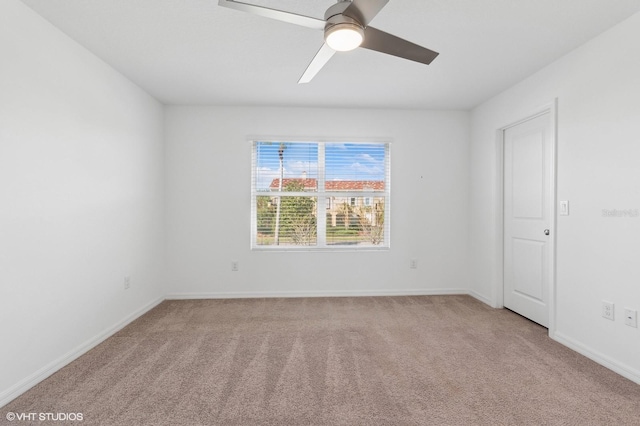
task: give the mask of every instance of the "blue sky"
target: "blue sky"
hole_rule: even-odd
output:
[[[345,143],[325,143],[326,180],[384,180],[384,144]],[[308,178],[317,178],[318,154],[317,143],[308,143],[286,142],[284,153],[284,178],[301,177],[305,171]],[[264,190],[268,188],[272,180],[279,177],[279,160],[278,151],[280,146],[280,142],[258,142],[256,172],[257,186],[258,190]]]

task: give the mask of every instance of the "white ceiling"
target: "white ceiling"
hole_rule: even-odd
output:
[[[336,54],[310,84],[297,85],[298,79],[323,42],[322,32],[221,7],[213,0],[21,0],[27,5],[163,103],[176,104],[318,106],[447,109],[469,109],[507,88],[640,10],[640,0],[391,0],[370,25],[439,52],[440,56],[429,66],[416,63],[364,49]],[[243,0],[320,18],[334,0]]]

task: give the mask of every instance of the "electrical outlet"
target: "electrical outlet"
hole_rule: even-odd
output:
[[[637,328],[637,311],[631,309],[625,308],[624,314],[625,316],[625,324],[631,327]]]
[[[602,301],[602,317],[603,317],[612,321],[614,321],[614,311],[615,313],[614,303],[606,301]]]
[[[231,264],[231,269],[234,273],[235,272],[239,271],[239,262],[237,261],[232,261]]]
[[[127,290],[129,289],[131,285],[131,281],[130,276],[125,276],[124,279],[124,289]]]
[[[410,268],[413,269],[417,269],[418,265],[417,264],[417,259],[413,258],[411,259],[410,260]]]

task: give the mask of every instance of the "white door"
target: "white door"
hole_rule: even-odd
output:
[[[552,163],[553,159],[550,114],[546,113],[504,130],[504,291],[504,306],[546,327],[549,325],[549,298],[553,249],[550,236],[552,219]]]

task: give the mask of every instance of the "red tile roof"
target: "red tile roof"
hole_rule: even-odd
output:
[[[289,184],[296,183],[304,185],[305,190],[317,189],[317,179],[313,178],[284,178],[282,188],[285,189]],[[277,178],[272,180],[270,187],[271,190],[278,190],[280,181],[281,179]]]
[[[325,191],[384,191],[384,181],[353,181],[343,180],[341,181],[325,181]],[[298,183],[304,185],[304,190],[313,190],[317,188],[317,179],[313,178],[283,178],[283,189],[292,183]],[[271,190],[277,190],[279,187],[280,179],[276,178],[271,182],[270,187]]]
[[[327,191],[384,191],[384,181],[325,181],[325,187]]]

